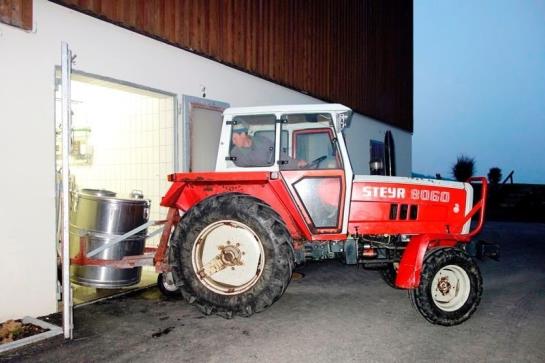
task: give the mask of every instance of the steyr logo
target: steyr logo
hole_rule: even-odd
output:
[[[404,199],[406,192],[404,188],[386,187],[376,187],[364,186],[363,189],[363,196],[369,198],[391,198]]]

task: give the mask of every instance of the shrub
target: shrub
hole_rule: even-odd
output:
[[[452,174],[456,180],[464,182],[468,179],[474,175],[475,163],[475,159],[464,155],[459,155],[457,161],[452,167]]]
[[[488,177],[488,181],[492,184],[499,184],[502,178],[502,173],[500,168],[496,167],[492,167],[491,169],[490,167],[487,177]]]

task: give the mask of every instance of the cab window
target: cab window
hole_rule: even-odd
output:
[[[247,115],[234,117],[231,123],[231,141],[229,159],[238,167],[266,167],[274,165],[275,149],[275,129],[276,119],[275,115]]]
[[[287,152],[281,152],[280,161],[280,167],[284,170],[309,169],[337,169],[342,168],[340,155],[333,128],[333,122],[330,114],[289,114],[283,116],[281,139],[281,145],[287,144],[288,148]]]

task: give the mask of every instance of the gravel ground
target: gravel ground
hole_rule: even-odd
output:
[[[483,234],[501,245],[501,262],[486,260],[479,263],[484,278],[484,292],[480,306],[471,319],[456,327],[442,327],[429,324],[413,309],[405,291],[390,288],[381,279],[378,272],[344,265],[334,261],[310,264],[298,269],[305,278],[293,281],[283,297],[269,309],[250,318],[236,318],[229,320],[214,316],[205,317],[183,301],[163,298],[156,288],[75,309],[75,340],[66,342],[59,338],[1,356],[0,360],[43,362],[80,362],[103,361],[126,362],[143,361],[258,362],[437,361],[545,362],[545,224],[488,223]]]

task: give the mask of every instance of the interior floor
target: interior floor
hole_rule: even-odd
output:
[[[157,272],[152,268],[147,269],[143,268],[140,282],[137,284],[129,287],[116,289],[112,289],[96,288],[79,285],[72,283],[73,295],[73,301],[74,305],[78,305],[98,300],[112,296],[143,288],[152,286],[157,283]]]

